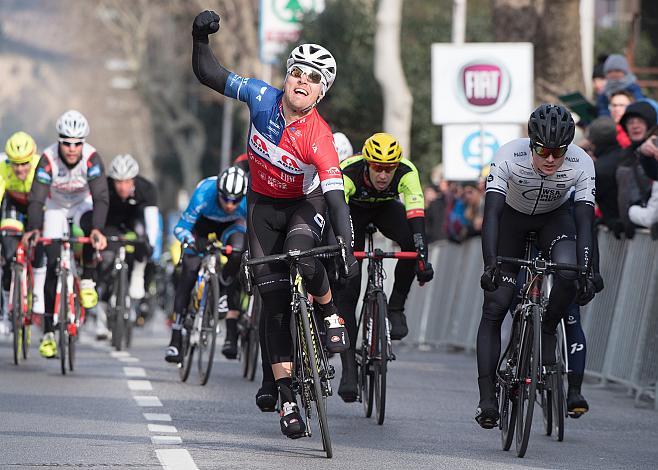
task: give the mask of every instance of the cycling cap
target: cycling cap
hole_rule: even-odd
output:
[[[316,44],[303,44],[294,48],[290,53],[286,63],[287,71],[295,64],[304,64],[317,70],[322,74],[323,94],[331,87],[335,79],[337,66],[333,55],[325,48]]]
[[[108,170],[108,176],[119,181],[127,180],[135,178],[139,172],[139,164],[133,156],[129,154],[120,154],[113,159]]]
[[[69,110],[60,116],[56,123],[56,129],[58,134],[62,137],[67,137],[81,139],[85,139],[89,134],[89,125],[87,120],[80,112],[73,110]]]
[[[386,133],[376,133],[366,140],[363,147],[362,153],[365,159],[369,162],[386,164],[399,163],[402,158],[402,149],[397,139],[390,134]]]
[[[21,164],[29,162],[37,150],[36,144],[33,138],[25,132],[20,131],[13,134],[7,141],[5,147],[5,152],[10,162],[16,164]]]
[[[223,171],[217,178],[217,187],[218,193],[224,198],[230,200],[240,200],[247,193],[247,177],[245,172],[238,167],[233,166]]]
[[[558,148],[569,144],[573,141],[575,132],[575,123],[569,111],[562,106],[549,104],[542,104],[534,110],[530,116],[528,123],[528,135],[532,143],[538,143],[547,148]]]
[[[347,158],[351,157],[353,154],[353,148],[349,140],[346,135],[340,132],[333,133],[334,144],[339,158],[339,162],[341,162]]]

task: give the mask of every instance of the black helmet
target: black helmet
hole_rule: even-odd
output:
[[[558,105],[546,104],[542,104],[534,110],[530,116],[528,123],[528,135],[531,141],[548,148],[558,148],[569,144],[573,141],[575,132],[575,124],[571,115],[567,109]]]
[[[219,174],[217,178],[217,187],[218,195],[222,196],[225,200],[240,201],[247,191],[247,177],[245,172],[241,168],[234,166],[235,167],[230,167]]]

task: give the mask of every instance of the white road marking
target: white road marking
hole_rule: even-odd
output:
[[[159,433],[177,433],[177,431],[176,427],[171,425],[153,424],[148,424],[148,429],[150,432]]]
[[[146,373],[144,368],[138,367],[123,367],[124,374],[129,377],[146,377]]]
[[[160,462],[164,470],[198,470],[198,468],[187,450],[183,449],[160,449],[155,451]]]
[[[147,420],[152,421],[156,421],[171,422],[172,420],[171,416],[169,414],[149,413],[143,413],[144,418]]]
[[[126,351],[111,351],[110,354],[110,356],[115,358],[128,357],[130,356],[130,353]]]
[[[127,381],[129,389],[135,391],[148,391],[153,390],[153,388],[150,381],[146,380],[129,380]]]
[[[161,402],[158,397],[154,396],[135,396],[133,397],[136,401],[138,406],[145,407],[161,407],[163,406]]]
[[[134,357],[120,357],[117,359],[121,362],[128,363],[134,363],[139,362],[139,359]]]
[[[182,444],[182,439],[177,436],[163,436],[157,435],[159,436],[151,436],[151,440],[153,444],[162,445],[178,445]]]

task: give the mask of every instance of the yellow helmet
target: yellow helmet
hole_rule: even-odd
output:
[[[6,142],[5,151],[11,163],[17,164],[21,164],[29,162],[37,150],[36,144],[33,138],[25,132],[20,131],[13,134]]]
[[[376,133],[366,140],[362,150],[363,157],[369,162],[384,164],[388,164],[399,163],[402,158],[402,150],[400,145],[396,138],[387,133]]]

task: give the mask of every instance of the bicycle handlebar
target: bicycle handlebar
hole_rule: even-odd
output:
[[[376,250],[368,252],[362,251],[356,251],[352,254],[358,259],[379,259],[388,258],[399,259],[414,260],[421,259],[419,253],[415,252],[408,252],[404,251],[394,252],[384,252],[379,249],[374,249]]]
[[[49,245],[55,242],[65,242],[74,243],[91,244],[92,242],[91,237],[65,237],[57,238],[39,237],[36,241],[37,244]]]
[[[506,264],[511,264],[517,266],[527,267],[536,272],[557,271],[572,271],[580,273],[585,273],[587,269],[579,265],[563,263],[554,263],[550,261],[539,258],[529,260],[518,258],[497,256],[497,265]]]
[[[116,242],[121,243],[127,245],[145,245],[149,242],[147,240],[138,238],[136,239],[130,239],[120,236],[107,236],[106,238],[107,242]]]
[[[340,254],[342,248],[341,245],[329,245],[301,251],[302,250],[292,250],[286,253],[265,256],[251,259],[246,261],[246,266],[251,266],[271,263],[274,262],[288,262],[306,257],[326,257],[328,258]]]

